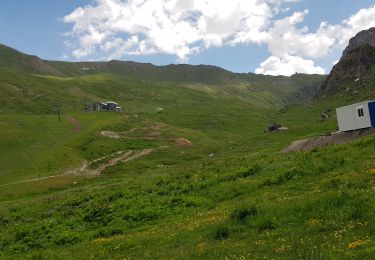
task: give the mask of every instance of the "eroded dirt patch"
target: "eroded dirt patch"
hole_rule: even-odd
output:
[[[12,183],[4,184],[0,185],[0,187],[29,182],[33,182],[40,181],[48,179],[60,177],[68,175],[84,174],[96,176],[94,175],[100,175],[104,170],[121,162],[127,162],[147,155],[152,153],[155,149],[144,149],[139,151],[120,151],[110,155],[99,158],[90,162],[85,161],[83,164],[78,167],[69,170],[61,174],[47,176],[20,181]],[[108,161],[101,164],[96,168],[90,169],[93,164],[100,161],[105,159],[109,159]],[[156,149],[162,149],[166,147],[160,147]]]
[[[124,153],[117,157],[113,158],[106,163],[98,167],[94,172],[96,175],[100,175],[103,171],[109,167],[113,166],[121,162],[127,162],[138,158],[149,154],[153,152],[155,150],[153,149],[143,149],[145,150],[137,151],[129,151]]]
[[[189,140],[185,138],[175,138],[174,141],[177,145],[182,146],[191,146],[192,144],[193,143]]]
[[[194,144],[189,140],[183,137],[164,137],[162,134],[161,130],[166,127],[166,125],[160,124],[154,124],[148,127],[137,128],[133,128],[127,131],[121,133],[117,132],[109,131],[101,131],[100,133],[101,135],[109,138],[118,139],[122,138],[139,139],[149,140],[156,141],[170,141],[175,143],[176,145],[181,146],[190,146]],[[141,136],[136,137],[132,137],[130,136],[135,132],[139,132],[137,133]]]
[[[102,131],[99,133],[103,136],[114,139],[120,139],[121,137],[119,133],[111,131]]]
[[[295,141],[290,144],[281,151],[283,153],[298,152],[309,151],[315,148],[327,146],[332,145],[338,145],[352,142],[360,138],[370,135],[375,134],[375,129],[364,129],[348,132],[341,132],[337,133],[327,136],[322,136],[315,138],[311,139],[307,139]]]

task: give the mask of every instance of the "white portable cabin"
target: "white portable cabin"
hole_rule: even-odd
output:
[[[350,131],[367,128],[375,128],[375,100],[371,101],[366,101],[346,106],[338,108],[336,110],[339,131]]]

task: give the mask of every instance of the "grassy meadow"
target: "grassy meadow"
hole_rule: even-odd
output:
[[[304,153],[280,154],[280,150],[290,142],[336,131],[335,107],[358,100],[363,96],[337,96],[316,101],[309,105],[285,105],[284,98],[293,93],[304,78],[300,75],[295,84],[284,82],[289,88],[278,89],[276,83],[269,83],[270,79],[256,78],[255,83],[233,81],[217,83],[171,82],[131,78],[109,73],[60,77],[29,74],[12,69],[0,69],[0,76],[0,166],[0,257],[4,259],[181,259],[333,259],[370,258],[375,252],[374,231],[375,201],[373,186],[375,179],[374,136],[345,145],[317,149]],[[84,112],[84,102],[114,100],[123,107],[124,113]],[[275,121],[289,128],[282,132],[267,134],[262,130]],[[133,159],[110,162],[118,157],[147,150],[151,152]],[[322,112],[331,116],[325,121],[319,120]],[[112,132],[116,139],[103,135],[102,131]],[[57,107],[61,108],[61,123],[57,117]],[[86,171],[73,171],[88,164]],[[93,173],[103,165],[107,165],[97,174]]]

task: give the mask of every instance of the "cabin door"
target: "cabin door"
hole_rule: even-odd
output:
[[[371,102],[367,105],[369,105],[369,111],[371,122],[372,127],[375,128],[375,101],[373,102]]]

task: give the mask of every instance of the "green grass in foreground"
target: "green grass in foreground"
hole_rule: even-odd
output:
[[[375,249],[375,243],[372,239],[375,229],[371,220],[375,213],[373,191],[374,175],[368,171],[374,168],[373,153],[375,138],[371,137],[348,145],[314,150],[310,152],[286,155],[261,153],[212,159],[199,160],[193,165],[170,167],[153,167],[138,173],[125,173],[127,166],[123,164],[107,171],[96,184],[92,181],[88,184],[37,198],[2,204],[0,224],[1,228],[0,247],[4,257],[17,256],[21,257],[62,258],[115,258],[119,257],[138,258],[150,257],[162,259],[169,258],[220,258],[225,256],[254,258],[258,257],[301,258],[314,257],[370,257]]]

